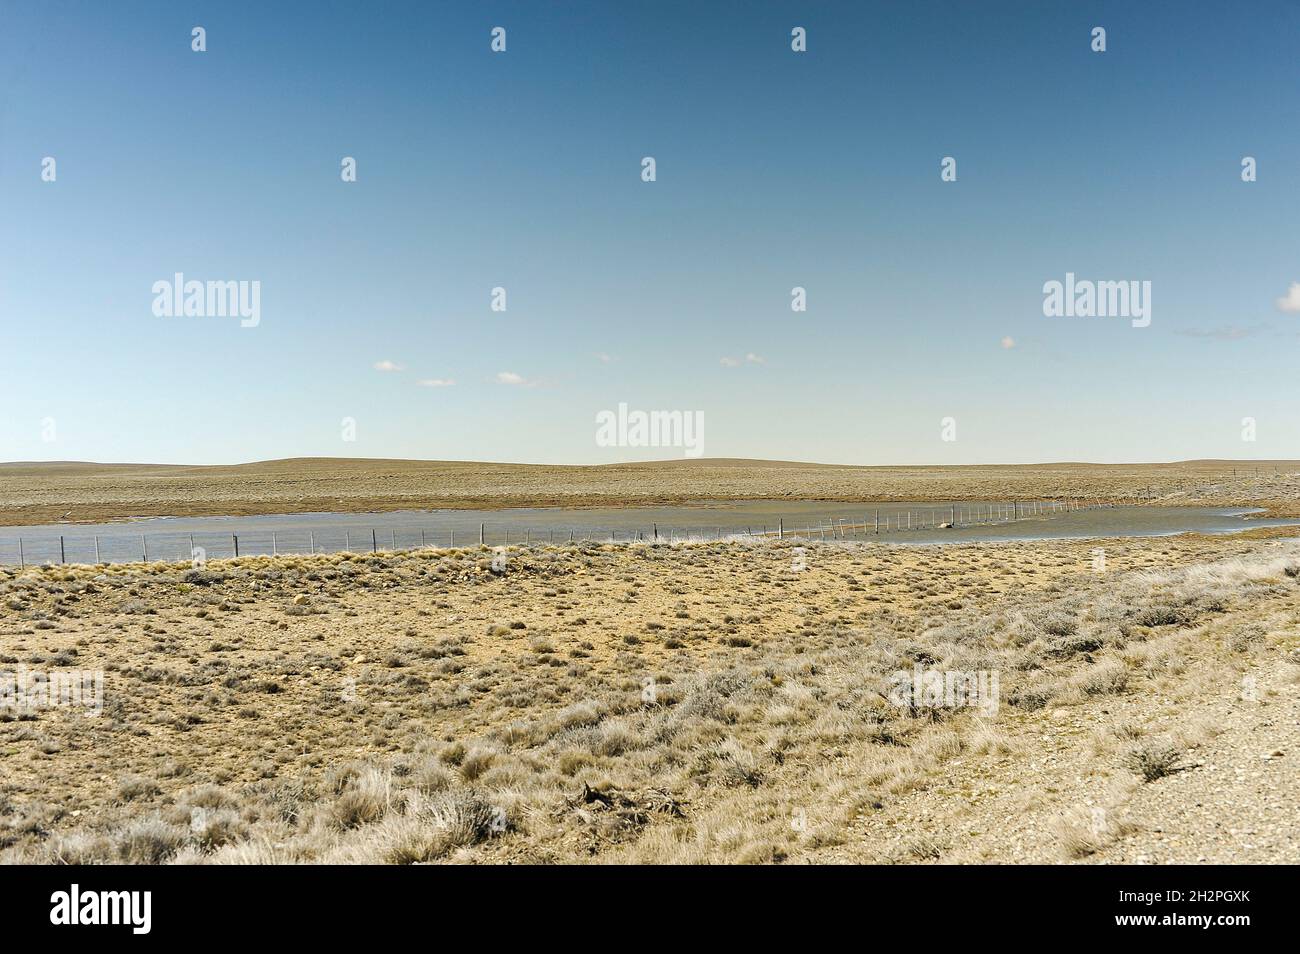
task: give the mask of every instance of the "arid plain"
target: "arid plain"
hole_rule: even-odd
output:
[[[0,710],[0,859],[11,862],[1112,862],[1300,862],[1300,546],[1283,527],[1234,535],[911,546],[793,541],[460,548],[165,564],[0,568],[0,671],[102,670],[103,712],[94,717],[69,706]],[[758,486],[827,499],[905,498],[1051,496],[1043,481],[1058,481],[1062,495],[1262,504],[1286,514],[1300,501],[1294,465],[1203,466],[1155,465],[1103,472],[1080,465],[956,474],[832,468],[812,492],[813,467],[775,465],[757,477],[742,466],[710,461],[720,496]],[[39,490],[4,482],[5,507],[171,505],[187,478],[160,467],[154,490],[141,470]],[[897,697],[898,674],[925,670],[995,675],[994,705],[950,705]],[[569,478],[568,498],[625,500],[689,490],[665,463],[660,484]],[[302,491],[311,479],[267,474],[245,483],[263,497]],[[504,471],[473,499],[513,499],[537,486]],[[233,479],[206,483],[202,506],[255,496]],[[325,496],[371,500],[379,484],[341,480]]]
[[[302,458],[215,467],[72,463],[0,464],[0,526],[64,521],[82,523],[150,516],[193,516],[459,508],[623,506],[688,503],[701,500],[794,499],[856,502],[887,501],[1058,499],[1188,505],[1260,505],[1286,515],[1300,513],[1300,461],[1239,462],[1215,460],[1154,464],[1057,464],[974,466],[865,467],[748,460],[706,459],[595,466],[571,466],[432,461]]]

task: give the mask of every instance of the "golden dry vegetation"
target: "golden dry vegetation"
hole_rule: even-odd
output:
[[[104,713],[93,718],[65,707],[0,713],[0,856],[10,862],[549,862],[1300,861],[1296,819],[1300,701],[1300,550],[1278,530],[1239,536],[912,546],[778,542],[509,548],[442,550],[174,564],[0,569],[0,670],[104,669]],[[896,674],[918,669],[999,674],[997,709],[903,703],[889,694]]]
[[[0,465],[0,525],[23,525],[58,521],[91,522],[142,516],[181,516],[380,511],[445,508],[480,509],[532,506],[626,506],[736,499],[805,499],[834,501],[1069,499],[1195,505],[1260,505],[1280,514],[1300,514],[1300,462],[1193,461],[1168,464],[1071,464],[940,467],[860,467],[744,460],[706,459],[598,466],[558,466],[453,462],[316,458],[283,460],[220,467],[57,463]]]

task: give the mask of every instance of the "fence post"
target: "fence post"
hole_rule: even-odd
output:
[[[237,559],[239,556],[239,544],[237,535],[233,534],[232,535],[234,551],[234,555]]]
[[[144,562],[148,562],[147,540],[144,534],[141,535],[142,542],[142,546],[143,558]]]
[[[427,545],[426,540],[426,533],[424,529],[421,529],[421,547],[423,548]]]
[[[273,557],[278,557],[278,539],[277,534],[274,530],[272,535],[273,539]]]
[[[97,534],[94,538],[95,550],[95,554],[96,564],[101,563],[100,552],[99,538]]]
[[[392,547],[395,552],[397,549],[396,537],[396,533],[395,529],[391,532],[392,536]]]
[[[778,518],[778,538],[783,540],[784,536],[783,518]]]
[[[879,535],[879,512],[878,507],[874,512],[875,534]]]
[[[377,553],[377,535],[376,530],[372,527],[372,553]]]
[[[345,530],[345,552],[351,553],[350,531]]]
[[[653,531],[653,538],[656,543],[658,539],[657,523],[652,523]]]
[[[60,535],[60,546],[61,564],[66,564],[66,555],[64,537],[63,535]]]
[[[484,545],[485,535],[485,524],[481,523],[480,525],[479,544],[480,546]]]
[[[18,539],[20,558],[20,568],[25,568],[25,557],[22,538],[21,535]]]
[[[316,549],[314,538],[314,531],[309,531],[309,541],[311,549],[312,554],[315,555]]]

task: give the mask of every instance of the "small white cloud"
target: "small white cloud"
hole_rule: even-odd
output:
[[[1009,350],[1016,347],[1016,342],[1011,336],[1005,336],[1000,340],[1000,346],[1004,349]]]
[[[417,382],[419,386],[433,388],[441,388],[454,386],[456,382],[452,379],[438,379],[423,379]]]
[[[614,357],[606,353],[601,352],[594,355],[601,363],[609,363],[615,361]]]
[[[508,371],[502,371],[495,376],[498,383],[514,386],[520,386],[527,383],[525,379],[520,375],[514,372]]]
[[[725,356],[720,359],[720,364],[724,367],[738,367],[741,363],[739,359],[727,356]]]
[[[375,362],[373,366],[375,370],[382,372],[399,372],[405,369],[403,366],[390,360],[385,359]]]
[[[751,352],[746,354],[745,359],[747,362],[755,364],[765,364],[765,358],[754,353]]]
[[[1289,287],[1287,295],[1275,300],[1276,306],[1280,311],[1293,313],[1300,312],[1300,282],[1293,282]]]

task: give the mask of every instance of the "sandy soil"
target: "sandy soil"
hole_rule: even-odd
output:
[[[1168,464],[1089,465],[1069,464],[951,467],[858,467],[721,459],[583,467],[387,460],[297,459],[221,467],[75,464],[0,464],[0,525],[105,521],[140,516],[188,516],[278,513],[386,511],[408,509],[675,504],[705,499],[809,499],[863,502],[951,500],[1072,499],[1232,506],[1257,503],[1285,516],[1300,513],[1300,461],[1197,461]]]
[[[1240,536],[901,547],[856,543],[574,546],[251,559],[208,564],[0,569],[0,670],[104,670],[104,713],[91,718],[67,706],[0,712],[0,857],[9,861],[661,862],[1194,861],[1300,862],[1300,548],[1277,531]],[[997,708],[896,698],[897,674],[924,671],[998,674]]]

